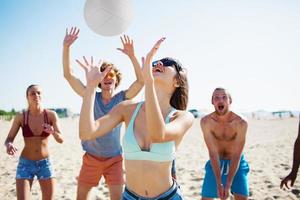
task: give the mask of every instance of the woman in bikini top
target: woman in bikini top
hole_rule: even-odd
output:
[[[17,152],[17,148],[12,144],[20,128],[22,128],[24,139],[24,147],[21,153],[17,170],[16,180],[17,194],[18,199],[27,199],[31,188],[33,179],[36,176],[40,182],[44,196],[52,197],[54,189],[53,175],[51,169],[49,160],[48,141],[49,136],[52,135],[58,143],[62,143],[63,140],[57,120],[58,118],[54,111],[43,109],[41,101],[41,88],[37,85],[31,85],[27,88],[26,93],[28,104],[28,110],[18,114],[15,117],[11,128],[5,141],[8,155],[15,155]],[[45,169],[39,171],[33,167],[34,163],[38,168],[45,167]],[[41,164],[42,166],[37,166]]]
[[[87,82],[86,92],[83,98],[83,102],[80,115],[79,130],[81,140],[91,140],[99,136],[104,135],[121,122],[125,122],[127,129],[123,141],[123,147],[125,160],[126,180],[126,187],[122,199],[166,199],[170,200],[177,199],[183,199],[180,190],[171,175],[171,165],[175,155],[176,148],[180,143],[184,135],[193,123],[193,116],[186,110],[188,98],[188,89],[186,72],[177,60],[170,58],[161,59],[151,64],[153,57],[164,38],[161,38],[154,46],[143,61],[143,68],[142,72],[145,84],[145,102],[137,104],[131,101],[126,101],[122,102],[113,108],[107,115],[95,120],[92,115],[94,94],[98,84],[105,76],[108,71],[100,72],[97,66],[88,65],[84,68],[86,72]]]

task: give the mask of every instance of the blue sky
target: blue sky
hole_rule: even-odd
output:
[[[163,36],[167,38],[155,58],[170,56],[179,59],[188,70],[188,75],[190,86],[190,101],[189,108],[212,109],[210,99],[213,88],[221,86],[227,88],[233,95],[233,110],[246,111],[263,109],[268,110],[276,110],[283,109],[300,110],[300,78],[300,2],[296,0],[277,1],[273,0],[208,1],[196,0],[183,1],[175,0],[134,0],[134,19],[125,33],[134,39],[137,58],[144,56],[156,40]],[[126,89],[134,79],[132,66],[128,58],[115,49],[121,46],[119,36],[111,37],[104,37],[96,34],[89,29],[85,23],[83,15],[84,0],[47,0],[43,1],[31,0],[22,1],[12,0],[0,0],[0,7],[0,70],[2,82],[0,89],[0,109],[10,110],[12,108],[19,110],[26,107],[25,91],[28,85],[35,83],[40,84],[44,90],[44,107],[66,107],[78,113],[81,105],[81,98],[74,93],[63,77],[61,60],[62,44],[66,27],[77,26],[81,29],[80,36],[72,48],[72,64],[76,75],[84,81],[83,71],[75,64],[75,59],[84,55],[107,59],[116,64],[123,73],[123,81],[119,89]],[[143,99],[143,93],[136,98],[137,102]]]

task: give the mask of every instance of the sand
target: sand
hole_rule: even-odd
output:
[[[292,165],[292,158],[293,144],[297,134],[298,122],[298,118],[288,118],[286,119],[260,120],[249,120],[249,125],[246,144],[244,151],[245,156],[249,163],[251,169],[249,174],[250,192],[250,199],[254,200],[270,200],[274,199],[287,200],[293,200],[300,199],[300,177],[296,180],[294,188],[289,191],[279,189],[280,180],[289,173]],[[56,188],[55,199],[76,199],[76,177],[79,173],[83,153],[78,135],[78,118],[61,119],[60,123],[65,140],[64,144],[60,145],[51,138],[49,145],[52,163],[55,170],[56,180]],[[184,195],[187,200],[191,200],[200,199],[200,190],[202,186],[205,171],[204,167],[208,158],[208,154],[199,125],[199,119],[195,119],[194,125],[186,135],[178,151],[177,158],[177,173],[178,181],[181,186]],[[14,157],[7,155],[5,147],[1,144],[0,153],[0,200],[7,200],[16,199],[15,182],[15,173],[19,155],[23,145],[23,138],[20,130],[14,142],[20,152]],[[104,200],[108,199],[108,191],[102,180],[99,185],[92,190],[91,199],[99,199]],[[10,128],[12,122],[0,121],[0,141],[3,144]],[[41,194],[38,181],[34,181],[32,192],[32,199],[41,199]]]

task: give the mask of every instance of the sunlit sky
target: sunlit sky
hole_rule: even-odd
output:
[[[125,33],[134,39],[136,55],[139,58],[145,55],[156,40],[163,36],[167,38],[156,55],[156,59],[168,56],[177,58],[188,70],[188,77],[190,85],[190,97],[189,108],[206,109],[212,109],[210,102],[211,94],[214,88],[221,86],[227,88],[233,96],[233,109],[241,111],[266,110],[300,110],[300,0],[239,0],[233,1],[227,0],[219,1],[187,0],[134,0],[134,18]],[[9,110],[13,108],[20,110],[27,107],[25,92],[27,86],[34,83],[41,85],[44,91],[43,103],[46,108],[63,107],[69,108],[75,112],[79,112],[81,105],[81,98],[75,94],[63,76],[62,63],[62,43],[66,27],[76,26],[81,29],[79,38],[72,47],[72,64],[75,74],[85,83],[84,73],[81,68],[76,64],[75,59],[85,55],[104,59],[115,63],[123,73],[123,80],[118,90],[128,88],[134,79],[134,71],[129,59],[115,48],[121,47],[119,36],[105,37],[96,34],[89,29],[84,21],[83,10],[85,0],[45,0],[41,1],[33,0],[20,1],[14,0],[0,0],[0,70],[1,74],[0,99],[0,109]],[[137,102],[143,99],[143,93],[136,98]]]

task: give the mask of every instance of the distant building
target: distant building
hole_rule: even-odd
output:
[[[205,114],[205,113],[197,109],[189,109],[188,111],[193,114],[194,118],[201,118],[206,115]]]
[[[48,108],[51,110],[55,111],[57,114],[59,118],[64,118],[73,116],[73,114],[70,109],[66,108]]]
[[[291,112],[293,111],[280,110],[282,111],[276,111],[272,112],[273,117],[274,116],[278,116],[279,118],[286,117],[295,117],[293,113]]]

